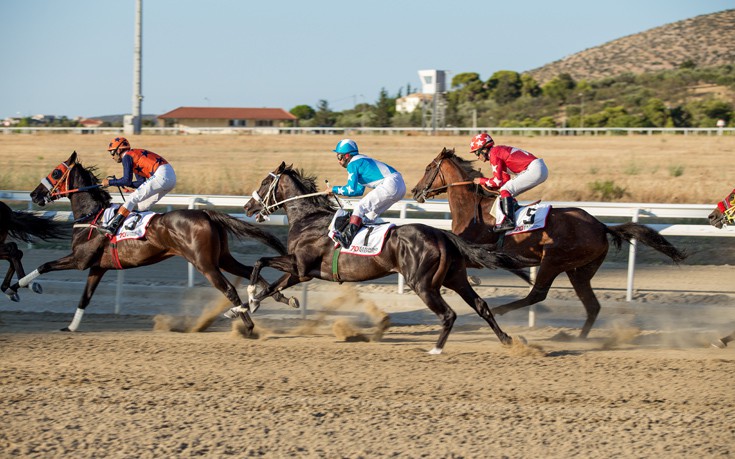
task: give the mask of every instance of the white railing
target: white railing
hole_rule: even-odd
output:
[[[714,237],[735,237],[735,227],[719,229],[708,224],[707,217],[715,205],[688,204],[620,203],[547,201],[552,207],[580,207],[599,219],[611,217],[643,223],[646,218],[664,219],[671,223],[646,224],[665,236]],[[447,200],[434,200],[422,203],[411,200],[402,200],[389,209],[393,212],[398,212],[399,216],[387,218],[392,222],[398,224],[421,223],[441,229],[451,229],[451,216]],[[200,207],[227,208],[242,208],[249,196],[199,195],[185,195],[169,194],[159,201],[158,206],[166,206],[170,210],[176,207],[196,208]],[[626,300],[632,302],[636,254],[636,244],[634,240],[629,249]],[[33,209],[28,191],[0,191],[0,200],[6,201],[27,202],[29,211]],[[65,221],[73,221],[70,211],[42,211],[37,214]],[[288,222],[285,214],[270,215],[270,220],[262,224],[268,225],[286,226]],[[188,286],[193,286],[194,272],[193,266],[189,265],[189,276]],[[241,213],[230,214],[250,222],[255,221]],[[676,220],[699,220],[699,224],[677,223]],[[350,208],[357,200],[343,200],[345,208]],[[403,278],[399,276],[399,293],[403,293]],[[122,203],[122,196],[113,196],[113,202]],[[62,198],[56,202],[68,205],[68,199]]]
[[[415,133],[451,135],[471,135],[483,131],[491,132],[495,135],[544,136],[576,136],[585,135],[589,136],[608,135],[646,135],[667,134],[690,135],[735,135],[735,128],[666,128],[644,127],[569,127],[565,128],[529,127],[452,127],[437,128],[424,127],[299,127],[142,127],[142,134],[181,135],[218,134],[270,135],[309,134],[348,135],[359,134],[398,134]],[[0,134],[31,134],[40,132],[51,133],[99,134],[124,133],[123,127],[0,127]]]

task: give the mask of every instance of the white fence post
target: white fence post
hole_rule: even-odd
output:
[[[632,301],[632,296],[634,280],[637,239],[631,239],[629,248],[628,267],[627,281],[626,298],[628,302]],[[636,208],[634,211],[632,221],[636,224],[638,222],[640,209]]]

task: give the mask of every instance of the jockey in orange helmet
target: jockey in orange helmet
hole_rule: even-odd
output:
[[[544,182],[548,176],[548,170],[543,160],[524,150],[509,146],[495,145],[494,141],[488,133],[482,133],[473,137],[470,147],[470,152],[475,154],[481,161],[491,163],[493,174],[492,178],[479,177],[474,179],[473,182],[490,188],[499,189],[500,199],[500,210],[506,217],[501,224],[495,228],[495,232],[504,232],[515,228],[514,216],[516,203],[514,197]]]
[[[128,197],[108,225],[99,229],[109,235],[114,235],[128,214],[135,210],[146,211],[173,189],[176,183],[176,175],[171,165],[159,155],[150,151],[142,149],[131,149],[130,144],[124,137],[116,137],[108,144],[108,151],[115,162],[123,164],[123,177],[119,179],[102,179],[102,186],[122,186],[136,189]]]

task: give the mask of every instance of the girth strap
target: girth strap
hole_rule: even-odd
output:
[[[341,246],[336,247],[333,252],[332,263],[332,267],[333,281],[341,283],[342,282],[339,276],[338,271],[338,260],[341,250]]]

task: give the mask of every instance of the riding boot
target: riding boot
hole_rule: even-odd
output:
[[[106,226],[99,227],[99,231],[105,234],[110,235],[115,235],[121,225],[125,219],[125,216],[120,213],[117,213]]]
[[[352,215],[350,219],[350,222],[345,230],[341,233],[334,234],[335,236],[342,247],[346,249],[350,248],[352,241],[362,225],[362,220],[360,217]]]
[[[494,228],[494,232],[504,232],[515,229],[515,199],[511,196],[507,197],[500,197],[500,210],[505,216],[502,223]]]

